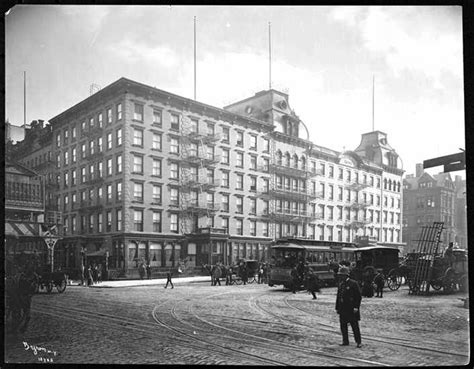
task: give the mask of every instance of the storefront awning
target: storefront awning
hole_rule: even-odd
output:
[[[6,221],[5,224],[5,236],[16,237],[14,238],[27,236],[32,237],[40,237],[39,227],[39,223],[26,222],[22,222]]]

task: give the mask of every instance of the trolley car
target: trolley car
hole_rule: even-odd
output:
[[[343,261],[352,262],[354,259],[354,252],[357,248],[354,243],[332,241],[314,240],[298,238],[286,238],[278,240],[271,250],[272,251],[268,281],[268,286],[282,285],[286,288],[290,288],[292,283],[291,270],[301,262],[306,263],[313,271],[322,283],[326,285],[333,285],[335,282],[335,277],[339,263]]]

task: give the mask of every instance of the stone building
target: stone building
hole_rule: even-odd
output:
[[[111,271],[133,277],[140,262],[147,261],[154,269],[174,267],[180,260],[190,267],[219,261],[230,263],[243,259],[267,260],[270,243],[276,238],[294,235],[324,240],[353,241],[364,234],[381,242],[401,245],[401,161],[387,142],[387,135],[379,131],[363,134],[360,146],[353,151],[339,152],[311,143],[307,128],[290,107],[288,94],[273,90],[264,91],[221,109],[122,78],[49,120],[52,138],[48,147],[44,144],[43,151],[51,151],[53,165],[47,170],[57,187],[46,195],[63,215],[63,238],[58,247],[58,256],[67,267],[76,266],[84,252],[89,262],[106,260]],[[36,165],[33,153],[24,150],[16,153],[22,162],[32,167]]]
[[[441,251],[451,242],[456,242],[455,213],[455,185],[449,173],[442,173],[435,175],[431,175],[423,170],[422,164],[417,164],[415,175],[411,174],[404,179],[403,200],[403,212],[404,216],[403,221],[403,241],[406,242],[408,251],[416,251],[423,226],[432,224],[434,222],[444,222],[444,229],[441,236]]]

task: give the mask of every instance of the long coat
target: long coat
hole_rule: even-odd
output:
[[[360,311],[358,310],[355,314],[353,310],[355,308],[359,309],[361,303],[361,292],[357,282],[351,279],[349,279],[340,283],[338,288],[336,302],[336,310],[339,315],[341,320],[347,322],[360,320]]]

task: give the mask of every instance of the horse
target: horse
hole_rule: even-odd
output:
[[[220,279],[222,276],[222,271],[220,266],[218,265],[214,265],[211,271],[212,274],[211,275],[213,282],[213,286],[217,285],[218,282],[220,286]]]
[[[5,291],[6,303],[5,316],[7,321],[10,320],[9,324],[8,331],[15,334],[18,329],[21,334],[25,332],[28,326],[30,319],[31,303],[32,297],[35,292],[38,281],[37,275],[34,273],[27,274],[18,272],[14,275],[5,279]]]

